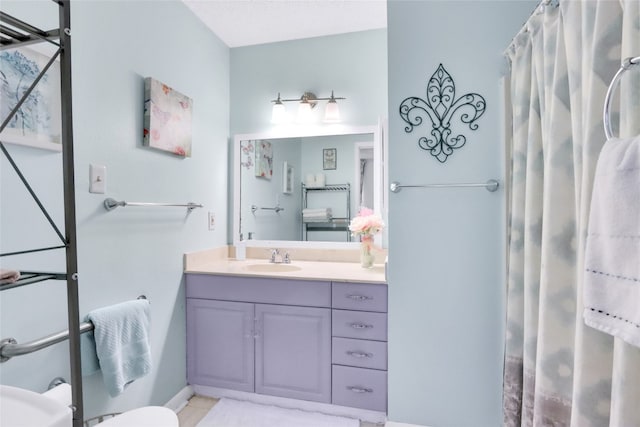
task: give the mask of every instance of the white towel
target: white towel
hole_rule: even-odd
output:
[[[600,154],[596,170],[591,206],[588,235],[586,245],[584,283],[584,320],[587,325],[622,339],[632,345],[640,347],[640,136],[626,140],[614,139],[606,142]]]
[[[302,210],[303,216],[326,216],[331,215],[331,208],[306,208]]]

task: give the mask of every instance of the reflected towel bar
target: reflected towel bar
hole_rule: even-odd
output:
[[[268,207],[259,207],[255,205],[252,205],[251,208],[252,213],[255,214],[256,211],[260,209],[263,210],[273,210],[277,213],[280,213],[278,212],[282,211],[286,210],[278,205],[272,208]]]
[[[10,360],[12,357],[31,353],[61,342],[69,338],[69,330],[65,330],[22,344],[18,344],[14,338],[8,338],[0,340],[0,363]],[[79,325],[80,334],[94,330],[94,326],[92,322],[84,322]],[[136,299],[147,299],[145,295],[141,295]]]
[[[186,207],[188,210],[190,212],[196,208],[201,208],[204,206],[202,204],[198,204],[191,202],[184,204],[158,203],[132,202],[121,201],[117,201],[112,198],[108,198],[104,200],[104,205],[105,209],[109,211],[113,210],[118,207],[133,206],[170,207]]]
[[[397,193],[403,188],[442,188],[465,187],[484,187],[487,191],[491,192],[495,192],[499,187],[499,183],[496,179],[491,179],[484,183],[460,183],[438,184],[410,185],[403,185],[397,182],[392,182],[390,185],[390,189],[393,193]]]

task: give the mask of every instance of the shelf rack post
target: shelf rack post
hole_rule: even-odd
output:
[[[70,0],[58,1],[59,7],[60,42],[62,50],[60,57],[61,81],[61,109],[62,123],[61,132],[62,140],[63,174],[65,217],[65,230],[67,243],[66,256],[68,316],[70,363],[73,415],[73,427],[82,427],[83,421],[83,404],[80,341],[80,330],[77,261],[74,166],[73,138],[71,44]]]

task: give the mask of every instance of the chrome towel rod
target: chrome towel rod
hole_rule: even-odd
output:
[[[459,183],[437,184],[409,185],[403,185],[398,182],[392,182],[390,185],[390,190],[395,193],[400,192],[402,188],[442,188],[465,187],[484,187],[487,191],[491,192],[495,192],[499,187],[499,183],[496,179],[491,179],[484,183]]]
[[[620,68],[614,76],[608,88],[606,95],[604,105],[603,116],[604,128],[607,141],[614,137],[611,124],[610,109],[611,101],[616,88],[623,73],[631,68],[631,67],[640,65],[640,56],[636,57],[630,57],[623,60]]]
[[[12,358],[12,357],[31,353],[61,342],[69,338],[69,330],[64,330],[39,339],[22,344],[18,344],[14,338],[8,338],[0,341],[0,363],[5,362]],[[84,322],[79,325],[80,334],[94,330],[94,326],[92,322]],[[145,295],[141,295],[136,299],[147,299]]]
[[[135,202],[117,201],[112,198],[108,198],[104,200],[104,205],[105,209],[109,211],[113,210],[119,206],[123,207],[128,206],[137,206],[160,207],[186,207],[188,210],[190,212],[196,208],[201,208],[204,206],[202,204],[198,204],[191,202],[184,204],[161,203],[141,202]]]

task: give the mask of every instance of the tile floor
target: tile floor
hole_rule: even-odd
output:
[[[218,399],[195,395],[191,398],[186,406],[178,414],[179,423],[180,427],[195,427],[198,423],[209,411],[213,406],[217,403]],[[361,422],[359,427],[383,427],[383,424],[378,424],[366,422]]]

